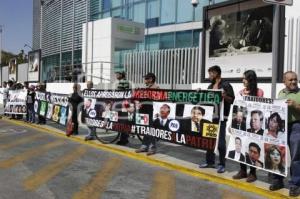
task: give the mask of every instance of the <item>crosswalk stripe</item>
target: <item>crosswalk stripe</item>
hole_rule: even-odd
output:
[[[9,149],[19,145],[24,144],[33,140],[43,137],[45,137],[45,134],[33,134],[35,135],[28,136],[21,138],[15,139],[12,141],[6,144],[2,145],[0,145],[0,150]],[[15,138],[17,138],[16,136]]]
[[[97,199],[101,198],[102,193],[105,191],[106,187],[110,180],[116,173],[120,167],[121,165],[122,160],[118,158],[112,158],[105,162],[103,166],[91,180],[84,186],[83,186],[79,192],[75,193],[72,199],[83,199],[87,198],[92,199]]]
[[[44,153],[48,151],[50,149],[61,145],[65,143],[64,141],[60,140],[34,148],[17,155],[6,160],[0,161],[0,168],[9,168],[21,162],[39,155]]]
[[[26,190],[32,191],[36,189],[41,185],[46,183],[60,172],[66,167],[68,166],[74,161],[79,158],[86,153],[87,149],[85,146],[80,146],[82,147],[79,147],[75,150],[72,149],[72,151],[66,155],[62,156],[55,160],[50,163],[49,164],[25,179],[23,183],[24,186]]]
[[[155,174],[153,182],[152,188],[149,195],[149,199],[172,199],[176,198],[176,190],[175,186],[176,186],[175,178],[171,173],[164,171],[157,171]]]

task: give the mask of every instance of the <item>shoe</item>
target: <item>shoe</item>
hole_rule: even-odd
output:
[[[121,140],[119,141],[115,144],[120,145],[124,146],[128,144],[130,142],[128,140],[122,141]]]
[[[148,156],[156,154],[156,151],[155,150],[151,150],[147,152],[146,155]]]
[[[257,180],[257,178],[255,174],[249,174],[246,180],[246,182],[251,183]]]
[[[294,197],[296,197],[300,195],[300,186],[291,186],[289,192],[289,196]]]
[[[274,182],[269,186],[269,190],[272,191],[276,191],[280,189],[284,188],[284,186],[283,182]]]
[[[214,164],[210,164],[204,163],[205,164],[201,164],[200,163],[199,168],[215,168]]]
[[[224,173],[225,171],[225,166],[221,165],[218,165],[217,172],[218,173]]]
[[[241,170],[236,174],[234,176],[233,174],[232,178],[238,180],[245,178],[247,178],[247,173]]]
[[[84,140],[86,141],[90,140],[94,140],[96,139],[92,136],[86,136]]]
[[[134,151],[137,153],[147,152],[147,149],[143,148],[141,148]]]

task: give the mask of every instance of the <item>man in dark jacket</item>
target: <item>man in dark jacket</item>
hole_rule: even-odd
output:
[[[83,99],[80,94],[80,85],[76,83],[73,86],[73,92],[70,98],[69,99],[70,104],[71,102],[72,112],[72,116],[73,130],[72,134],[74,135],[78,135],[78,107],[83,101]]]

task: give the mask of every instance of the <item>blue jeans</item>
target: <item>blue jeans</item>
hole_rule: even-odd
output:
[[[291,160],[290,172],[291,178],[289,182],[290,186],[300,186],[300,122],[294,122],[296,123],[289,124],[288,127],[288,141],[290,150]],[[279,181],[283,182],[283,177],[275,174],[272,174],[272,179],[274,184],[275,183]]]
[[[26,119],[27,121],[35,123],[35,116],[34,105],[32,102],[31,104],[27,104],[27,112]]]
[[[225,163],[226,149],[226,122],[228,121],[221,121],[220,123],[220,127],[218,143],[219,159],[219,165],[221,165],[225,167]],[[207,150],[206,153],[206,163],[209,164],[215,164],[215,155],[214,150]]]

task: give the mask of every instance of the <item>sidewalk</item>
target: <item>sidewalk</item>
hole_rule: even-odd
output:
[[[87,142],[83,140],[87,132],[87,128],[82,126],[79,129],[79,135],[77,136],[65,137],[65,127],[48,120],[46,125],[40,125],[27,123],[20,120],[10,120],[5,117],[1,119],[14,124],[25,126],[41,130],[45,132],[60,136],[85,144],[111,152],[120,154],[138,160],[187,174],[194,177],[208,180],[214,182],[227,185],[246,191],[251,192],[269,198],[288,198],[288,190],[284,189],[274,192],[270,192],[268,189],[269,186],[268,181],[268,173],[264,171],[258,170],[257,171],[258,180],[253,183],[248,183],[244,180],[233,180],[232,177],[239,169],[239,163],[227,160],[226,165],[226,172],[222,174],[218,174],[216,169],[199,169],[197,164],[205,162],[205,152],[203,151],[183,146],[160,141],[158,143],[158,149],[157,154],[148,157],[144,154],[137,154],[133,151],[140,146],[140,142],[137,138],[129,137],[129,143],[126,147],[113,144],[103,144],[96,140]],[[218,163],[218,157],[216,157],[216,163]]]

